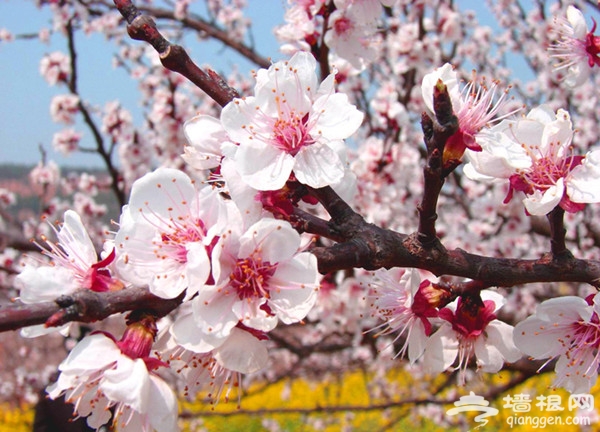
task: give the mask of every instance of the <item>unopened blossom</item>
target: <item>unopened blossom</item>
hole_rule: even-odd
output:
[[[184,173],[178,170],[167,168],[161,168],[142,177],[133,184],[129,204],[124,207],[115,241],[120,256],[118,266],[120,273],[133,283],[148,284],[151,292],[163,298],[174,298],[188,288],[187,295],[191,296],[206,283],[210,276],[211,266],[208,254],[222,227],[229,223],[235,226],[237,222],[227,214],[228,205],[218,196],[218,192],[209,187],[197,190],[193,181]]]
[[[565,80],[566,85],[570,87],[575,87],[584,83],[589,77],[594,66],[600,66],[600,37],[595,35],[596,25],[595,20],[591,30],[588,30],[582,11],[571,5],[567,9],[566,14],[566,18],[558,18],[557,21],[559,36],[559,40],[549,48],[552,57],[557,58],[560,62],[556,65],[556,70],[566,73]]]
[[[46,246],[39,245],[43,254],[48,256],[52,261],[48,264],[43,264],[36,267],[31,265],[26,266],[16,278],[15,283],[20,290],[20,300],[27,304],[54,300],[61,295],[67,295],[81,289],[87,289],[98,292],[112,291],[121,289],[124,285],[120,280],[114,277],[108,268],[115,258],[114,250],[110,251],[103,259],[99,260],[96,251],[87,231],[78,214],[71,210],[67,210],[64,215],[64,221],[59,230],[54,229],[58,241],[55,243],[42,236]],[[24,329],[22,333],[28,336],[36,336],[43,333],[42,326],[35,326]]]
[[[234,234],[221,237],[212,254],[212,273],[215,283],[213,287],[204,287],[192,301],[195,322],[200,330],[218,341],[227,338],[233,329],[240,323],[246,327],[264,332],[270,331],[281,321],[286,324],[299,322],[306,316],[316,301],[319,282],[316,257],[310,253],[300,251],[300,236],[287,222],[273,219],[261,219],[240,236]]]
[[[585,203],[600,203],[600,150],[596,149],[583,156],[574,154],[572,143],[574,133],[569,113],[561,109],[554,113],[548,106],[542,105],[531,110],[527,116],[516,121],[504,121],[493,128],[485,143],[483,152],[468,152],[470,164],[465,167],[465,174],[470,178],[480,180],[509,179],[509,190],[505,203],[513,197],[515,191],[526,194],[523,202],[528,212],[533,215],[545,215],[558,205],[566,211],[574,213],[583,209]]]
[[[521,351],[535,359],[557,359],[555,369],[556,377],[552,385],[562,387],[572,393],[589,393],[591,388],[597,381],[600,358],[600,295],[596,294],[585,299],[573,296],[568,296],[549,299],[537,306],[535,314],[529,317],[515,326],[513,335],[515,344]]]
[[[508,91],[500,89],[498,81],[493,80],[489,82],[483,77],[478,83],[474,77],[461,91],[459,87],[459,78],[452,65],[447,63],[427,75],[423,79],[421,89],[424,102],[429,115],[434,118],[434,89],[443,86],[447,91],[451,100],[453,111],[458,120],[458,130],[448,140],[444,149],[444,161],[461,159],[466,149],[482,151],[480,140],[490,126],[510,114],[505,112]]]
[[[424,293],[432,284],[427,280],[421,281],[418,270],[414,269],[406,269],[399,279],[393,275],[391,271],[379,270],[374,274],[374,280],[369,283],[372,293],[373,300],[371,306],[374,316],[382,318],[385,322],[372,330],[381,330],[377,335],[393,334],[395,342],[404,336],[405,340],[397,356],[403,356],[408,350],[408,358],[412,364],[424,353],[427,338],[431,335],[433,328],[430,319],[437,317],[438,313],[437,309],[431,305]]]
[[[319,86],[315,71],[317,62],[310,53],[298,52],[288,62],[276,62],[268,70],[262,69],[258,71],[255,95],[234,100],[224,107],[221,114],[221,122],[230,139],[239,145],[233,157],[238,171],[245,182],[257,190],[277,190],[284,186],[292,173],[299,182],[315,188],[336,184],[342,180],[346,167],[332,146],[352,135],[362,123],[363,115],[348,100],[347,96],[334,91],[334,74],[330,74]]]
[[[177,399],[169,385],[155,373],[155,370],[166,365],[156,358],[150,357],[147,345],[152,343],[152,338],[145,337],[143,330],[129,328],[121,340],[115,341],[110,334],[98,333],[87,336],[73,348],[68,357],[59,366],[60,373],[57,382],[48,387],[48,396],[54,399],[64,394],[67,402],[74,404],[76,417],[86,417],[88,426],[97,429],[110,422],[121,432],[171,432],[177,430]]]
[[[70,58],[62,52],[58,51],[45,55],[40,62],[40,73],[50,85],[55,85],[58,83],[66,83],[69,78],[71,73]]]
[[[427,340],[424,357],[424,365],[426,370],[431,373],[441,373],[458,361],[457,367],[461,374],[461,380],[464,381],[464,374],[470,361],[475,358],[478,369],[491,373],[498,372],[502,367],[505,361],[514,362],[520,359],[522,355],[512,341],[512,336],[513,327],[497,319],[496,312],[507,301],[499,294],[488,290],[480,292],[481,297],[459,297],[456,301],[440,310],[438,316],[446,322]]]

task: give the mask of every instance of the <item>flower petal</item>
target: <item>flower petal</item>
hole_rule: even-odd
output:
[[[581,165],[574,168],[569,177],[567,183],[567,194],[572,201],[578,203],[596,203],[600,202],[600,148],[587,153]]]
[[[336,152],[328,146],[323,144],[315,143],[316,144],[304,147],[299,151],[295,158],[294,174],[299,182],[314,188],[319,188],[337,184],[344,177],[344,166]]]
[[[265,343],[260,341],[248,332],[237,328],[234,328],[226,342],[214,352],[214,357],[221,366],[228,369],[242,373],[254,373],[264,368],[268,362],[268,352]]]

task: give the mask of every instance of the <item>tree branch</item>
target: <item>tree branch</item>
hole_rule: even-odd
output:
[[[126,312],[134,310],[146,310],[159,317],[164,316],[174,309],[181,303],[183,296],[173,299],[162,299],[150,293],[146,287],[134,287],[118,291],[99,293],[88,290],[81,290],[69,295],[59,297],[55,302],[48,302],[32,304],[24,304],[19,302],[14,304],[0,304],[0,332],[8,331],[35,325],[45,324],[49,327],[60,326],[72,321],[91,322],[102,320],[113,314]]]
[[[116,7],[128,23],[127,30],[132,39],[144,41],[150,44],[158,52],[162,64],[168,69],[184,76],[197,86],[220,105],[224,106],[239,95],[237,91],[228,85],[222,77],[210,69],[206,71],[198,67],[190,58],[186,51],[181,46],[172,44],[158,31],[154,19],[148,15],[143,14],[134,6],[130,0],[114,0]]]

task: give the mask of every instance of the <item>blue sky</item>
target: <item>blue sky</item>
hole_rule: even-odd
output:
[[[49,86],[39,73],[39,62],[44,54],[57,50],[66,52],[66,39],[60,35],[53,35],[49,44],[45,45],[36,40],[19,40],[9,43],[0,43],[0,162],[26,163],[33,164],[40,160],[40,144],[46,149],[49,158],[61,165],[80,166],[102,166],[98,155],[78,154],[65,157],[52,149],[51,141],[54,133],[63,127],[52,122],[49,112],[49,104],[54,95],[66,93],[66,88]],[[79,89],[82,97],[93,104],[103,107],[106,102],[118,99],[136,117],[139,105],[137,85],[123,70],[112,68],[112,54],[115,48],[113,44],[97,34],[89,36],[78,34],[76,41],[80,71]],[[46,9],[39,10],[31,1],[13,0],[0,0],[0,28],[6,28],[14,34],[38,33],[42,27],[51,28],[51,16]],[[269,12],[265,13],[263,0],[249,0],[248,16],[253,20],[256,29],[270,29],[254,35],[255,43],[261,55],[279,59],[277,44],[271,30],[275,24],[283,22],[284,0],[269,0]],[[214,43],[209,45],[199,42],[189,47],[190,55],[195,59],[194,50],[208,56],[198,60],[198,64],[210,63],[217,69],[229,69],[231,64],[237,61],[230,51],[223,51],[221,44]],[[91,137],[83,127],[75,128],[84,132],[83,146],[91,147]],[[251,70],[251,65],[240,65],[242,70]]]

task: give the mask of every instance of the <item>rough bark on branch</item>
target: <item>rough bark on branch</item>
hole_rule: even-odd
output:
[[[11,304],[0,304],[0,332],[14,330],[24,327],[49,323],[53,326],[60,326],[72,321],[91,322],[102,320],[113,314],[127,312],[133,310],[145,310],[159,317],[164,316],[181,304],[182,296],[175,299],[162,299],[150,293],[146,287],[134,287],[119,291],[99,293],[88,290],[82,290],[69,295],[59,297],[56,301],[33,304],[25,304],[18,302]]]

